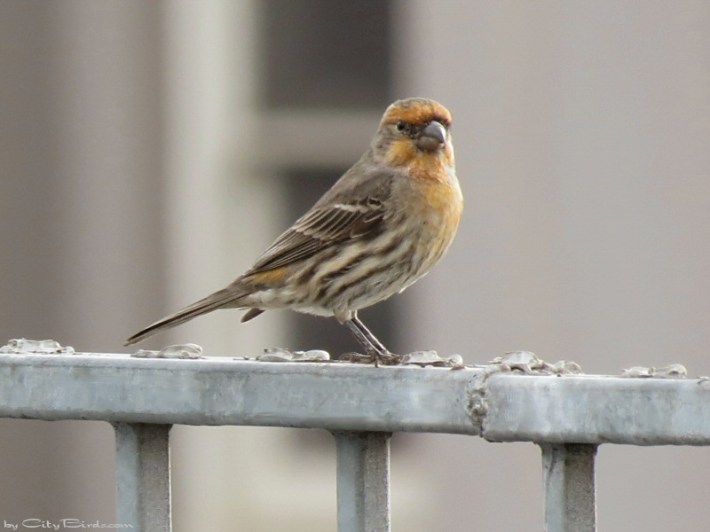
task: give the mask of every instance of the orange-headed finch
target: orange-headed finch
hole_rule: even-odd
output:
[[[357,162],[300,218],[261,255],[252,267],[226,287],[151,325],[129,338],[126,345],[138,342],[159,330],[180,324],[195,317],[220,308],[248,309],[241,321],[247,321],[269,309],[288,309],[321,316],[333,316],[350,330],[375,362],[393,357],[357,317],[358,310],[371,306],[403,290],[425,275],[448,249],[456,233],[463,207],[463,199],[455,171],[454,154],[450,132],[451,115],[445,107],[430,99],[410,98],[394,102],[387,108],[371,145]]]

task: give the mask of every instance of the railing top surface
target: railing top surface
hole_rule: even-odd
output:
[[[512,441],[598,443],[710,445],[710,379],[689,379],[629,378],[592,375],[544,375],[502,371],[493,366],[455,369],[409,366],[379,367],[347,363],[276,362],[249,361],[224,357],[207,357],[196,360],[140,358],[120,354],[0,354],[0,417],[43,419],[73,419],[201,425],[251,425],[319,428],[341,430],[436,432],[479,435],[491,441]]]

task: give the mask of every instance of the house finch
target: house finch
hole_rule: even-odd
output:
[[[226,287],[159,321],[130,337],[125,345],[138,342],[159,330],[177,325],[219,308],[248,309],[240,321],[245,322],[270,309],[288,309],[320,316],[333,316],[349,329],[375,363],[395,358],[358,318],[357,312],[402,291],[427,273],[449,248],[459,224],[463,201],[454,166],[454,155],[450,132],[451,115],[445,107],[430,99],[410,98],[394,102],[385,111],[378,130],[367,151],[320,199],[261,255],[252,267]]]

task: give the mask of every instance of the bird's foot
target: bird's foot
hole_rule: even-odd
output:
[[[376,368],[380,365],[387,366],[400,365],[403,356],[392,353],[388,351],[382,352],[377,352],[370,354],[371,357]]]
[[[387,351],[383,352],[367,350],[369,351],[366,353],[350,352],[342,354],[338,358],[338,360],[359,364],[373,364],[377,367],[382,366],[391,366],[400,364],[402,358],[401,355],[394,354]]]

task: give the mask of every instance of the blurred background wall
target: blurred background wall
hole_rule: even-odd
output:
[[[482,363],[508,350],[531,349],[547,360],[573,359],[588,372],[614,374],[629,366],[685,363],[691,376],[710,374],[710,148],[710,4],[704,0],[519,2],[258,0],[188,2],[0,0],[0,339],[52,337],[81,351],[122,352],[122,339],[147,323],[224,285],[239,273],[366,148],[383,108],[393,99],[414,95],[437,98],[453,112],[458,171],[466,199],[465,219],[448,257],[430,276],[398,298],[364,315],[369,325],[399,352],[433,348],[444,354],[461,353],[468,363]],[[335,526],[334,448],[328,434],[307,430],[175,427],[173,434],[175,530],[333,530]],[[395,435],[393,442],[393,515],[400,530],[536,530],[542,521],[541,475],[538,448],[525,444],[492,445],[472,438],[435,435]],[[113,523],[113,434],[106,423],[0,421],[0,519],[75,518]],[[705,530],[707,521],[707,449],[601,447],[598,462],[599,523],[602,530]],[[254,355],[267,346],[322,347],[337,352],[355,348],[347,333],[328,321],[273,312],[242,326],[237,312],[219,312],[146,342],[147,347],[190,341],[201,344],[209,355]]]

